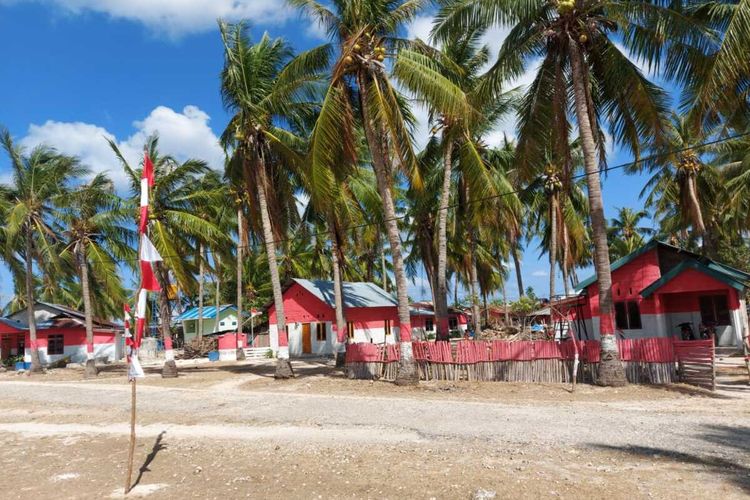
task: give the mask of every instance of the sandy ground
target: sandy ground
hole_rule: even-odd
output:
[[[494,383],[423,383],[417,388],[399,388],[387,383],[347,380],[326,362],[295,362],[296,380],[274,381],[272,361],[240,363],[183,363],[179,379],[163,380],[154,369],[138,385],[138,435],[133,496],[156,498],[468,498],[478,489],[494,491],[498,498],[580,497],[647,498],[651,497],[746,498],[750,495],[750,388],[742,367],[732,361],[720,365],[721,389],[715,393],[680,385],[663,388],[635,386],[615,390],[582,385],[572,394],[568,386]],[[95,380],[83,381],[78,369],[57,370],[31,377],[9,373],[0,374],[0,490],[5,498],[122,498],[127,451],[130,388],[123,379],[122,367],[110,366]]]

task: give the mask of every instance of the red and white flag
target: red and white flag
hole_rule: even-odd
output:
[[[154,246],[146,234],[141,234],[141,239],[139,255],[141,274],[141,286],[142,290],[153,291],[160,291],[161,288],[155,275],[154,262],[160,262],[163,260],[158,251]]]
[[[149,188],[154,186],[154,167],[147,151],[144,151],[144,157],[141,183],[140,214],[139,231],[141,234],[145,234],[148,221],[149,193]]]
[[[139,361],[138,354],[138,349],[140,342],[138,338],[134,339],[131,334],[130,329],[130,308],[128,304],[124,304],[124,316],[126,344],[128,347],[128,355],[127,359],[128,363],[128,380],[131,381],[137,378],[142,378],[146,376]]]

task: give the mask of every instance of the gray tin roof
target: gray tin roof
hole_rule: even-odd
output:
[[[343,282],[344,307],[350,308],[367,307],[390,307],[397,306],[397,300],[375,284],[366,282]],[[297,283],[325,303],[331,307],[335,307],[333,281],[319,280],[296,279],[292,280]]]

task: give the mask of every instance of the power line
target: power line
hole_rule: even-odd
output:
[[[605,173],[644,163],[662,157],[681,153],[692,150],[701,149],[728,141],[750,136],[750,132],[746,132],[705,142],[694,146],[688,146],[666,152],[657,153],[635,160],[619,164],[615,166],[601,168],[591,173],[582,173],[571,176],[572,180],[584,179],[590,175]],[[467,205],[486,202],[504,197],[523,193],[526,189],[517,189],[467,201]],[[286,237],[274,240],[274,244],[279,244],[304,238],[312,238],[323,235],[328,235],[331,231],[319,231],[296,236]],[[341,228],[341,230],[346,232],[373,226],[381,225],[381,222],[368,222]],[[406,219],[410,214],[406,213],[392,218],[387,218],[382,221],[384,223]],[[138,262],[138,258],[133,259],[123,259],[116,262],[120,263]],[[459,207],[458,202],[447,206],[446,210]],[[210,255],[215,254],[215,250],[208,249],[204,252]],[[254,247],[247,246],[235,246],[235,248],[250,249]],[[175,258],[182,257],[182,255],[167,255],[166,257]],[[539,176],[533,180],[543,180],[543,176]]]

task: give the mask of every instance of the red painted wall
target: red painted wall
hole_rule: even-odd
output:
[[[85,328],[47,329],[37,330],[37,346],[40,348],[46,348],[48,344],[48,335],[64,334],[64,346],[77,346],[86,344],[86,337]],[[94,345],[111,344],[115,343],[115,332],[102,330],[94,330]],[[25,332],[25,341],[27,346],[31,345],[29,332]]]
[[[287,323],[305,323],[327,321],[335,321],[335,310],[306,290],[299,283],[294,283],[283,295],[284,312]],[[277,320],[275,306],[271,305],[269,309],[269,324],[276,324]]]
[[[615,302],[630,300],[639,302],[641,314],[658,314],[659,305],[653,296],[644,300],[638,293],[661,277],[656,249],[652,249],[612,273],[613,292],[613,298]],[[587,288],[588,300],[588,311],[582,316],[586,318],[599,315],[598,283],[594,283]]]
[[[739,308],[739,298],[735,289],[695,269],[686,269],[648,298],[644,299],[638,293],[661,277],[656,249],[653,249],[612,273],[613,289],[613,298],[614,302],[630,300],[639,302],[641,314],[661,314],[665,313],[699,311],[698,296],[713,293],[727,293],[730,310]],[[588,297],[583,309],[583,318],[588,319],[599,315],[598,306],[598,284],[594,283],[587,288]]]
[[[283,296],[285,317],[287,323],[302,323],[335,322],[335,310],[297,283],[293,283]],[[391,319],[393,327],[398,326],[398,317],[396,305],[387,307],[371,307],[345,308],[345,319],[355,323],[355,328],[383,328],[384,320]],[[276,324],[277,319],[275,308],[272,304],[269,310],[269,324]]]

